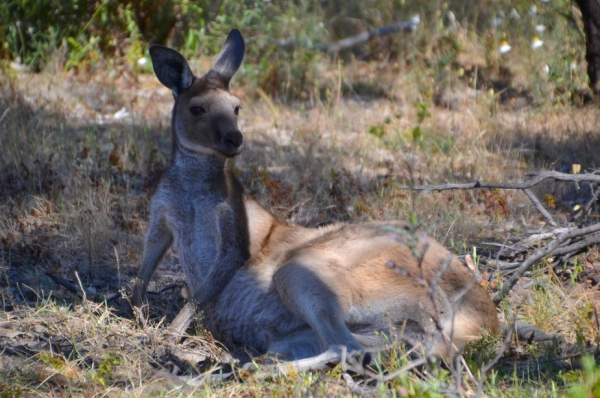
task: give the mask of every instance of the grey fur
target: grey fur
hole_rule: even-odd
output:
[[[226,86],[228,86],[231,79],[242,63],[245,51],[245,44],[242,36],[239,30],[235,29],[232,29],[227,38],[221,53],[217,61],[212,69],[215,72],[220,74],[222,79],[226,82]]]
[[[331,225],[317,229],[290,226],[280,221],[244,194],[244,190],[231,171],[228,159],[240,153],[242,137],[237,128],[237,100],[227,92],[229,80],[242,61],[244,45],[239,31],[232,30],[215,67],[185,90],[189,68],[184,58],[162,50],[154,65],[160,80],[177,92],[173,112],[173,163],[163,178],[152,201],[150,227],[146,237],[143,259],[134,291],[133,304],[140,309],[150,278],[170,244],[177,250],[185,272],[191,299],[170,326],[177,333],[184,332],[198,306],[204,311],[204,327],[231,349],[246,345],[257,353],[273,352],[287,359],[301,359],[346,346],[349,352],[361,350],[369,344],[382,344],[381,331],[391,335],[400,329],[405,341],[419,341],[441,355],[448,346],[440,336],[459,342],[473,340],[485,326],[492,332],[498,327],[495,308],[487,292],[474,282],[473,275],[436,242],[426,237],[408,239],[406,224],[398,222]],[[419,260],[413,255],[418,246],[426,249]],[[433,317],[439,318],[443,331],[436,330]],[[436,288],[433,295],[425,286],[433,281]],[[395,270],[388,266],[389,261],[393,262]]]
[[[176,51],[166,47],[156,45],[151,47],[149,51],[153,64],[153,68],[157,77],[161,83],[172,90],[174,95],[178,95],[189,88],[193,81],[194,77],[185,58]]]
[[[134,288],[133,307],[141,307],[151,277],[167,249],[172,245],[179,255],[193,302],[198,306],[204,306],[216,298],[235,273],[249,258],[248,228],[243,200],[243,188],[235,177],[229,164],[230,158],[241,150],[243,140],[237,126],[237,111],[240,102],[227,92],[227,85],[230,77],[225,79],[213,69],[201,78],[194,78],[184,57],[175,51],[167,48],[154,46],[150,49],[156,74],[160,81],[175,93],[172,128],[173,132],[173,153],[171,165],[162,178],[151,203],[150,226],[145,238],[143,258]],[[239,64],[238,54],[224,52],[222,63]],[[227,61],[228,54],[233,58]]]

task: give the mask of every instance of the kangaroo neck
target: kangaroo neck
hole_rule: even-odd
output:
[[[215,154],[211,155],[201,154],[196,153],[179,146],[173,155],[171,167],[176,169],[184,175],[191,173],[195,180],[202,179],[208,179],[212,180],[216,177],[222,178],[225,173],[227,162],[228,160]]]

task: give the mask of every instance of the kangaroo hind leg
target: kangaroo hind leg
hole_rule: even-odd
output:
[[[289,361],[312,357],[319,355],[322,351],[317,338],[313,330],[307,326],[307,327],[283,336],[274,340],[269,343],[268,352],[279,355],[284,359]]]
[[[297,262],[290,261],[278,269],[273,276],[273,283],[279,295],[286,306],[292,313],[307,323],[313,330],[322,352],[327,351],[332,345],[335,350],[343,345],[347,347],[348,352],[362,351],[363,347],[357,342],[345,324],[343,311],[335,292],[309,268]]]

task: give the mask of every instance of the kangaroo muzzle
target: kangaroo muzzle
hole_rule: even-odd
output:
[[[243,134],[239,131],[236,130],[227,132],[223,135],[221,140],[220,151],[223,155],[232,157],[236,155],[241,151],[243,144]]]

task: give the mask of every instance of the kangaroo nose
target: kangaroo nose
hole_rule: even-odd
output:
[[[243,141],[243,135],[238,131],[230,131],[226,133],[225,133],[222,140],[224,146],[229,147],[233,147],[233,149],[237,149],[238,148],[242,145]]]

